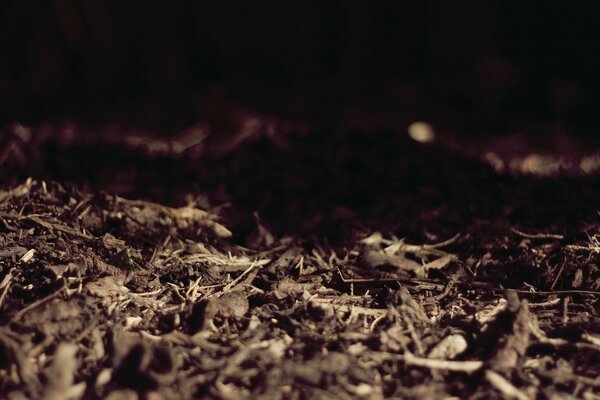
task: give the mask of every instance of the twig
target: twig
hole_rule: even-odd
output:
[[[544,302],[538,303],[529,303],[529,307],[530,309],[547,307],[557,305],[562,300],[559,298],[555,298]]]
[[[412,353],[407,352],[407,353],[401,356],[406,363],[410,365],[427,368],[435,370],[443,370],[469,373],[474,372],[482,368],[484,364],[482,361],[460,361],[444,360],[423,358],[414,356]]]
[[[571,372],[565,371],[561,371],[560,376],[563,381],[574,381],[580,384],[596,387],[600,387],[600,378],[592,378],[575,374]],[[555,380],[556,378],[556,374],[549,371],[539,370],[536,372],[541,376]]]
[[[558,281],[561,276],[563,271],[566,264],[566,259],[562,264],[551,286],[551,290],[554,290],[555,287],[558,282]]]
[[[30,220],[47,229],[52,230],[58,231],[74,236],[84,239],[91,240],[95,238],[90,235],[80,232],[75,229],[57,222],[49,222],[42,219],[36,216],[32,215],[27,215],[29,216],[24,217]]]
[[[528,290],[504,287],[487,282],[474,281],[472,282],[461,283],[460,285],[469,288],[475,288],[489,290],[493,290],[512,291],[521,295],[526,296],[543,296],[556,295],[560,296],[577,295],[587,295],[600,296],[600,291],[586,290],[578,290],[574,289],[570,290],[561,290],[541,291],[533,292]]]
[[[567,325],[569,321],[568,310],[570,297],[568,296],[564,298],[563,299],[562,322],[564,327],[565,326]]]
[[[479,370],[484,366],[484,362],[477,360],[457,361],[453,360],[433,359],[414,356],[411,352],[407,351],[403,354],[390,353],[382,352],[372,351],[367,354],[375,356],[381,360],[399,360],[404,362],[409,365],[426,368],[433,370],[442,370],[458,372],[472,373]]]
[[[560,240],[564,239],[564,235],[554,234],[538,233],[532,234],[526,233],[517,229],[513,227],[511,227],[511,231],[525,238],[534,239],[555,239]]]
[[[401,314],[403,320],[406,324],[409,332],[414,343],[417,351],[419,355],[424,355],[424,348],[413,322],[406,311],[409,308],[406,306],[402,306],[400,312],[400,316]]]
[[[145,338],[156,342],[163,340],[163,337],[155,335],[153,335],[146,331],[142,330],[138,332]]]
[[[257,261],[253,261],[251,265],[243,272],[236,278],[226,285],[220,293],[219,296],[220,296],[228,292],[236,285],[248,274],[257,266],[259,266],[259,264]]]
[[[440,301],[449,295],[453,288],[457,287],[456,286],[457,281],[455,277],[451,277],[451,278],[447,283],[444,289],[440,294],[433,296],[434,301]]]
[[[589,350],[593,351],[600,352],[600,340],[596,339],[599,343],[595,343],[589,340],[589,335],[583,334],[582,339],[586,340],[591,343],[577,342],[573,342],[560,338],[548,338],[543,330],[537,324],[530,320],[529,327],[532,333],[540,343],[547,344],[556,347],[568,346],[572,347],[573,346],[578,349],[583,350]]]
[[[526,394],[514,386],[514,385],[501,375],[491,370],[488,370],[485,372],[485,376],[489,383],[496,389],[506,398],[515,398],[519,400],[529,400],[532,398]]]
[[[150,297],[160,293],[163,289],[164,288],[158,288],[158,289],[149,292],[135,293],[131,292],[128,294],[132,296],[143,297]]]
[[[375,319],[371,324],[369,330],[372,332],[376,331],[375,330],[375,328],[379,322],[383,320],[386,316],[386,314],[382,314],[376,318]]]
[[[335,310],[343,313],[348,312],[353,315],[359,315],[372,316],[378,318],[382,316],[386,316],[388,309],[378,308],[370,308],[359,306],[354,305],[338,304],[334,304],[326,299],[315,297],[311,301],[322,304],[330,304],[333,308]]]
[[[26,313],[34,309],[48,301],[53,299],[63,292],[63,291],[67,286],[66,282],[63,281],[64,283],[58,290],[51,294],[30,304],[14,314],[11,320],[15,321],[19,319]]]
[[[506,291],[512,291],[525,296],[543,296],[556,295],[560,296],[579,295],[600,296],[600,291],[586,290],[562,290],[540,291],[534,292],[527,290],[504,287],[487,282],[474,281],[470,282],[456,283],[462,287],[470,289],[499,290]],[[447,287],[443,284],[432,281],[420,279],[395,278],[375,279],[349,279],[344,277],[339,267],[338,272],[343,283],[354,284],[382,284],[398,282],[414,286],[421,285],[430,285],[433,289],[442,291]]]
[[[453,237],[444,241],[433,244],[423,244],[421,247],[424,249],[434,249],[442,247],[444,247],[453,243],[460,237],[460,233],[456,233]]]
[[[0,284],[0,288],[5,288],[0,296],[0,310],[1,308],[4,300],[6,296],[11,285],[12,279],[12,273],[14,269],[14,267],[8,271],[8,272]]]
[[[582,338],[590,343],[600,349],[600,338],[589,334],[582,334]]]
[[[397,277],[391,278],[374,279],[366,278],[345,278],[342,272],[338,267],[338,273],[343,283],[352,284],[376,284],[397,283],[401,283],[412,286],[427,285],[431,287],[430,290],[443,290],[446,286],[443,284],[428,280],[418,279],[413,279]]]
[[[541,291],[533,292],[526,290],[519,289],[505,288],[504,290],[508,291],[512,291],[522,295],[539,296],[559,295],[559,296],[582,295],[587,295],[600,296],[600,291],[584,290],[569,290],[547,291]],[[499,290],[503,288],[501,288],[494,288]]]
[[[588,239],[590,243],[586,246],[576,245],[570,245],[566,246],[567,249],[572,250],[583,250],[588,251],[591,253],[600,253],[600,239],[599,235],[591,235],[587,234]]]
[[[99,320],[98,318],[94,318],[93,320],[89,322],[87,326],[79,333],[73,341],[74,343],[78,343],[97,327]]]
[[[186,297],[183,296],[179,291],[179,287],[176,285],[170,282],[165,283],[168,285],[172,288],[172,292],[175,293],[181,302],[184,303],[187,301]]]

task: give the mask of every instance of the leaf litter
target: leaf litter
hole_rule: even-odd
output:
[[[186,145],[153,149],[144,168],[180,200],[175,206],[149,200],[142,176],[125,195],[97,190],[88,193],[55,171],[59,180],[28,179],[0,191],[0,393],[3,398],[214,399],[265,398],[377,399],[382,398],[598,398],[600,368],[600,278],[597,244],[600,233],[594,179],[554,181],[507,177],[450,155],[440,158],[427,147],[406,148],[404,157],[385,152],[407,146],[392,136],[382,136],[388,145],[365,146],[360,134],[333,143],[258,135],[250,123],[229,141],[212,143],[205,130],[185,133]],[[173,172],[201,181],[212,200],[187,192],[190,181],[165,184]],[[139,141],[125,143],[128,157],[151,151]],[[114,177],[123,167],[115,156],[99,173]],[[172,170],[168,175],[156,174],[166,161]],[[338,169],[342,164],[353,168],[351,173]],[[372,176],[380,176],[386,184],[375,183]]]

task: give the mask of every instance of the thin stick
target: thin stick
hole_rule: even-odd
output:
[[[26,313],[34,309],[48,301],[53,299],[63,292],[63,290],[68,286],[65,282],[58,290],[51,294],[30,304],[19,311],[12,317],[12,321],[18,320]]]
[[[600,296],[600,291],[584,290],[569,290],[547,291],[543,291],[533,292],[525,290],[517,289],[506,288],[503,290],[509,291],[513,291],[522,295],[539,296],[559,295],[559,296],[582,295],[587,295]],[[495,289],[501,289],[500,287]]]
[[[236,285],[259,264],[255,261],[253,261],[251,265],[243,272],[236,278],[224,287],[219,296],[224,294],[228,292]]]
[[[460,237],[460,233],[457,233],[452,237],[444,241],[433,244],[424,244],[421,246],[425,249],[434,249],[447,246],[448,245],[453,243]]]
[[[24,218],[26,218],[45,228],[49,230],[58,231],[83,239],[90,240],[94,239],[94,237],[90,235],[80,232],[75,229],[58,222],[52,222],[46,221],[36,216],[32,215],[29,215]]]
[[[501,375],[491,370],[487,370],[485,373],[486,378],[490,384],[507,398],[515,398],[518,400],[530,400],[531,398],[526,394],[514,386],[514,385]]]
[[[502,287],[488,282],[473,281],[473,282],[458,283],[461,287],[465,287],[469,289],[476,289],[511,291],[527,296],[542,296],[557,295],[561,296],[574,295],[581,295],[600,296],[600,291],[586,290],[557,290],[532,292],[527,290]],[[339,267],[338,272],[343,283],[352,284],[381,284],[399,282],[415,286],[418,285],[430,285],[437,290],[444,290],[446,286],[440,283],[428,280],[411,279],[401,278],[369,279],[349,279],[344,277]]]
[[[551,290],[555,290],[554,289],[558,281],[561,276],[563,271],[566,264],[566,259],[562,264],[551,286]]]
[[[423,358],[414,356],[412,353],[405,353],[402,357],[407,364],[420,367],[423,367],[436,370],[443,370],[469,373],[474,372],[482,368],[484,364],[482,361],[460,361],[444,360]]]
[[[556,234],[552,234],[538,233],[532,234],[526,233],[515,228],[511,228],[511,231],[525,238],[534,239],[555,239],[560,240],[565,239],[563,235]]]
[[[443,370],[459,372],[471,373],[480,369],[484,366],[484,362],[478,360],[464,361],[460,361],[437,359],[431,359],[414,356],[411,352],[407,351],[403,354],[380,352],[373,351],[368,353],[368,354],[384,360],[399,360],[403,361],[407,364],[414,366],[432,369],[433,370]]]
[[[0,310],[12,282],[12,273],[14,268],[11,268],[8,273],[0,284],[0,287],[4,286],[4,290],[0,296]]]
[[[435,290],[443,290],[446,286],[443,284],[428,280],[402,278],[398,277],[392,278],[374,279],[362,278],[354,279],[345,277],[338,267],[338,273],[343,283],[354,284],[376,284],[395,283],[399,282],[404,284],[415,285],[429,285]]]

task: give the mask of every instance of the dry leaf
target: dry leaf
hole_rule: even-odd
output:
[[[77,345],[69,343],[61,343],[58,347],[54,356],[54,360],[46,372],[46,376],[48,381],[43,398],[47,400],[60,400],[79,399],[83,396],[86,386],[85,381],[74,385],[75,374],[78,367],[78,363],[76,357],[77,349]]]
[[[424,269],[427,270],[433,269],[437,270],[442,269],[449,265],[453,260],[454,262],[456,258],[457,257],[451,254],[449,254],[428,263],[423,266]]]
[[[454,334],[447,336],[443,339],[436,345],[432,349],[429,354],[429,358],[438,359],[453,359],[464,352],[467,347],[467,342],[463,336],[459,334]]]

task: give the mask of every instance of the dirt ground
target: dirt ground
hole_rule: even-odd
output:
[[[322,135],[301,124],[240,114],[221,126],[199,124],[168,137],[114,125],[91,129],[73,122],[5,127],[0,144],[0,339],[0,397],[10,399],[185,399],[196,398],[219,399],[452,399],[600,399],[600,156],[572,146],[568,157],[521,146],[522,155],[506,154],[476,142],[449,145],[442,140],[424,145],[396,132],[355,132]]]

